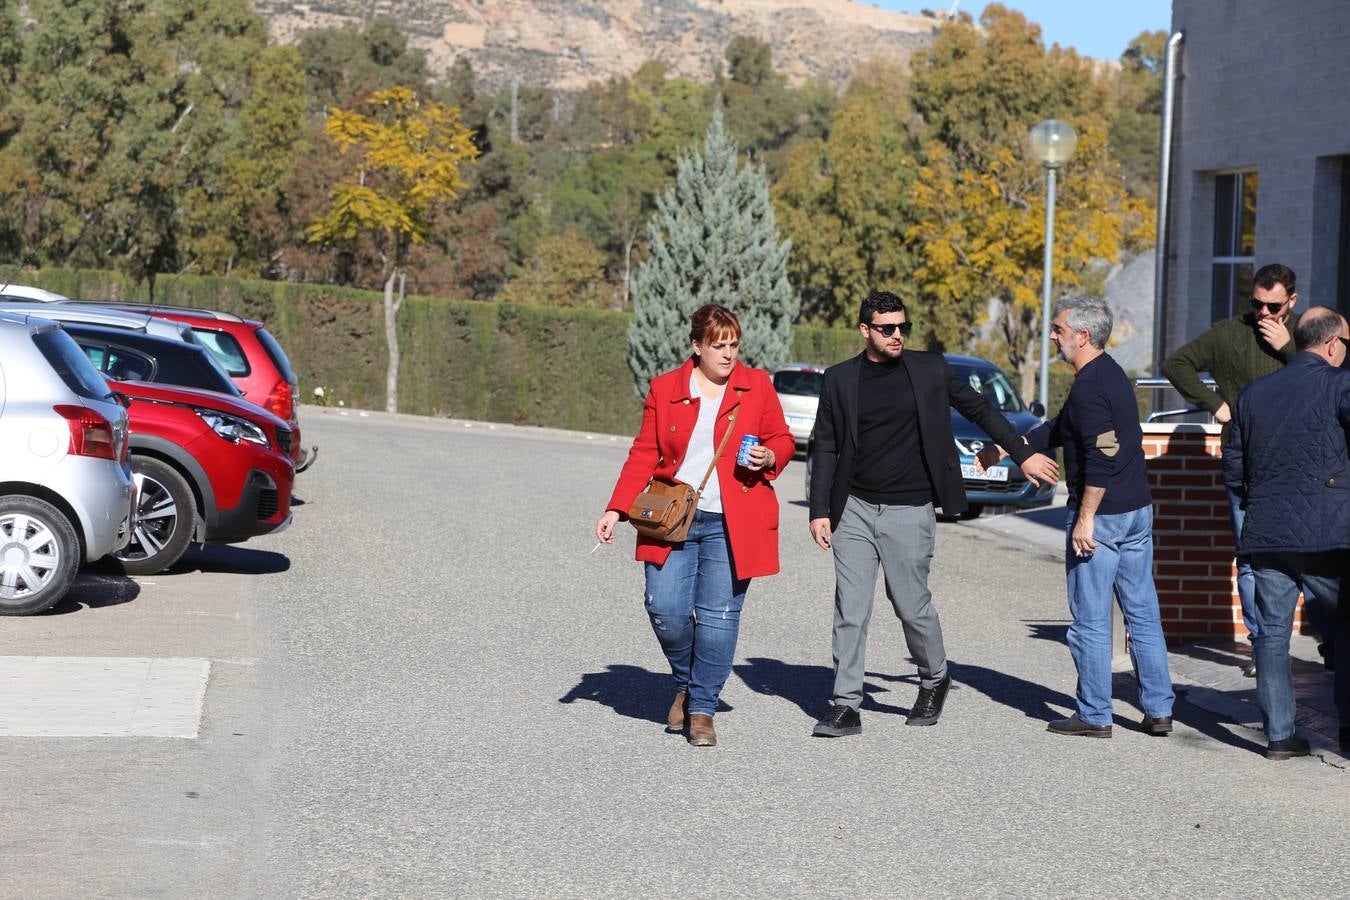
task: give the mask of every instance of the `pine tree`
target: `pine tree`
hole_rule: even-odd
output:
[[[791,327],[801,302],[786,278],[790,242],[779,238],[764,169],[738,162],[736,146],[726,134],[719,108],[706,134],[701,152],[696,148],[679,157],[675,182],[657,202],[657,209],[648,226],[650,253],[634,278],[634,320],[628,336],[628,361],[639,396],[645,396],[650,378],[676,366],[690,354],[688,322],[692,313],[708,302],[725,306],[736,314],[742,327],[741,361],[748,365],[769,368],[784,362],[790,350]]]

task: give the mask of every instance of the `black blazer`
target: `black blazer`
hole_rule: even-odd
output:
[[[920,438],[936,503],[948,515],[957,515],[968,509],[948,408],[954,407],[989,435],[1020,464],[1033,453],[1001,413],[963,379],[955,376],[941,353],[906,349],[901,356],[914,389]],[[865,355],[861,354],[829,368],[825,374],[812,437],[809,513],[811,519],[829,517],[832,529],[837,527],[848,497],[857,442],[858,375]]]

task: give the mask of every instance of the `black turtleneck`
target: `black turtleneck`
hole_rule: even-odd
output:
[[[858,399],[858,443],[849,492],[862,500],[876,504],[921,506],[932,500],[933,492],[922,450],[917,417],[917,406],[910,377],[900,359],[878,363],[865,358],[859,372]]]

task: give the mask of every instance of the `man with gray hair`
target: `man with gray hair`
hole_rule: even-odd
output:
[[[1339,717],[1341,751],[1350,751],[1350,598],[1346,594],[1350,563],[1350,372],[1343,368],[1350,345],[1350,331],[1344,317],[1326,307],[1315,307],[1303,315],[1294,331],[1295,355],[1283,369],[1255,380],[1237,396],[1233,424],[1223,451],[1225,483],[1242,501],[1246,513],[1238,550],[1250,555],[1255,576],[1255,600],[1259,626],[1255,639],[1257,696],[1263,715],[1267,740],[1266,757],[1279,760],[1310,753],[1309,743],[1295,732],[1295,699],[1289,659],[1290,631],[1301,585],[1307,606],[1315,598],[1329,608],[1327,618],[1336,618],[1334,697]]]
[[[1137,405],[1129,377],[1104,349],[1112,329],[1112,313],[1100,297],[1075,297],[1057,302],[1050,337],[1075,373],[1075,381],[1058,415],[1025,435],[1032,450],[1062,446],[1069,494],[1065,559],[1071,620],[1067,639],[1078,673],[1075,712],[1068,718],[1050,722],[1047,731],[1062,735],[1110,738],[1113,723],[1111,613],[1114,592],[1119,601],[1129,634],[1129,652],[1139,687],[1143,732],[1160,737],[1171,733],[1174,697],[1153,574],[1152,511]],[[998,458],[996,452],[981,454],[980,465],[987,465]]]

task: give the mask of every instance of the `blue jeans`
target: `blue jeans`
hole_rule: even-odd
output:
[[[1257,698],[1262,710],[1267,739],[1273,741],[1286,739],[1295,733],[1295,698],[1290,666],[1289,649],[1293,618],[1301,584],[1307,597],[1308,588],[1320,599],[1338,598],[1336,646],[1338,654],[1334,693],[1341,725],[1350,725],[1350,673],[1343,670],[1342,662],[1350,661],[1350,598],[1343,594],[1350,558],[1350,551],[1335,551],[1328,553],[1304,553],[1286,552],[1253,554],[1257,607],[1261,625],[1254,646],[1257,671]]]
[[[1152,508],[1148,506],[1127,513],[1095,516],[1093,536],[1098,548],[1089,556],[1076,557],[1070,537],[1077,518],[1077,508],[1069,507],[1066,531],[1066,574],[1072,623],[1068,630],[1068,643],[1078,672],[1077,711],[1080,720],[1096,726],[1112,725],[1112,680],[1111,607],[1114,593],[1119,602],[1129,634],[1129,653],[1139,687],[1141,708],[1152,718],[1171,716],[1174,698],[1153,575]]]
[[[1334,597],[1328,600],[1302,582],[1301,586],[1304,596],[1304,611],[1308,624],[1320,639],[1322,653],[1329,658],[1333,658],[1336,635],[1336,605]],[[1244,625],[1249,633],[1249,640],[1254,642],[1260,628],[1255,599],[1255,578],[1251,562],[1247,557],[1239,555],[1236,559],[1238,591],[1241,605]],[[1235,545],[1240,538],[1246,512],[1241,506],[1240,498],[1229,488],[1230,521],[1235,539]]]
[[[1259,630],[1255,601],[1255,584],[1252,566],[1249,558],[1242,555],[1236,555],[1237,585],[1242,612],[1243,622],[1249,633],[1248,639],[1254,642]],[[1240,539],[1246,512],[1241,506],[1241,498],[1229,488],[1228,493],[1231,526],[1234,537],[1235,550]]]
[[[646,608],[654,631],[670,664],[677,691],[689,691],[689,714],[715,715],[721,691],[731,671],[739,631],[740,617],[750,579],[735,579],[723,515],[698,510],[686,541],[675,544],[665,564],[646,563]]]

